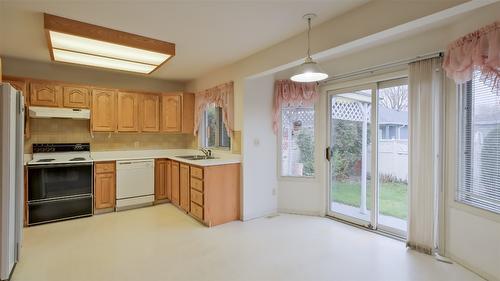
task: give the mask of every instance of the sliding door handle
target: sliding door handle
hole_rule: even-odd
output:
[[[331,161],[332,151],[331,147],[327,147],[326,150],[326,159],[329,161]]]

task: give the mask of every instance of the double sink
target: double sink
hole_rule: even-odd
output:
[[[199,155],[184,155],[180,156],[174,156],[176,157],[188,160],[205,160],[214,159],[218,159],[218,157],[211,156]]]

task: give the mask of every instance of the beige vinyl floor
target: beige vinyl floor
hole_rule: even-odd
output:
[[[165,204],[156,206],[37,226],[25,229],[21,260],[13,275],[12,281],[112,281],[215,280],[219,281],[252,280],[258,281],[273,280],[337,280],[341,281],[362,280],[378,280],[391,281],[416,280],[420,281],[437,280],[483,280],[475,274],[456,264],[452,265],[440,262],[429,256],[405,249],[404,243],[325,218],[281,214],[272,218],[263,218],[245,222],[235,222],[207,229],[171,205]]]

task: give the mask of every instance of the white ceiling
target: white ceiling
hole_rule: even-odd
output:
[[[49,62],[50,59],[43,30],[43,12],[175,43],[176,47],[176,56],[151,75],[157,78],[179,80],[190,80],[219,67],[230,64],[302,32],[307,28],[302,18],[305,13],[314,12],[319,16],[312,24],[319,24],[367,2],[369,0],[332,0],[328,1],[306,0],[299,1],[285,0],[264,1],[260,0],[246,1],[157,1],[107,1],[101,0],[73,1],[8,1],[0,0],[0,55]]]

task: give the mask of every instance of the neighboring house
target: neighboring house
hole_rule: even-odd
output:
[[[379,118],[379,139],[385,139],[408,140],[408,111],[399,111],[382,106],[380,106],[378,114]]]

